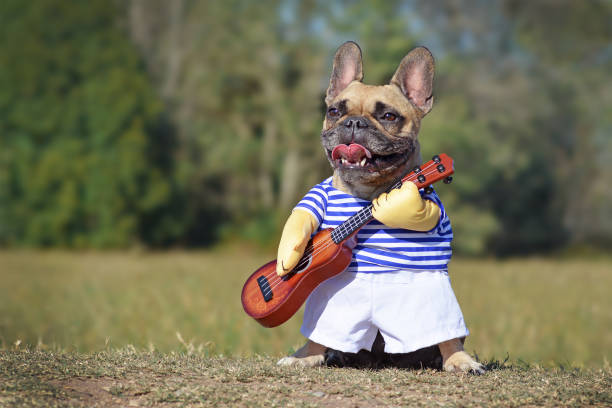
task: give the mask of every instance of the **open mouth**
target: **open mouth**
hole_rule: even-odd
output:
[[[331,151],[327,151],[337,168],[362,169],[372,171],[380,170],[391,167],[405,161],[407,152],[395,153],[387,155],[380,155],[371,153],[368,149],[361,145],[355,143],[348,145],[344,144],[338,145]]]

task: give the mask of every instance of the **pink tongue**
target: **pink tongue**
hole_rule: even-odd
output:
[[[332,152],[332,159],[334,160],[343,158],[353,163],[357,163],[361,161],[364,157],[371,158],[371,154],[366,148],[361,145],[357,144],[352,144],[348,145],[342,144],[335,147]]]

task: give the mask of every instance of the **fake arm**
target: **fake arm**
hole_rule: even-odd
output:
[[[399,189],[395,189],[388,193],[383,193],[373,201],[373,208],[372,213],[374,218],[389,227],[408,229],[416,231],[428,231],[435,227],[440,217],[441,213],[440,208],[433,202],[422,198],[415,184],[411,182],[405,182]]]
[[[282,234],[278,249],[276,271],[279,276],[283,276],[290,272],[295,267],[302,256],[306,246],[313,232],[318,226],[318,220],[307,211],[296,208],[291,214],[285,224]]]

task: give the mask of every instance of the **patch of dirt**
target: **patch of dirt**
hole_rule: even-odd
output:
[[[66,397],[64,401],[71,405],[90,407],[139,407],[152,406],[165,407],[181,403],[185,406],[199,405],[214,406],[243,406],[247,405],[264,406],[270,404],[275,406],[298,405],[341,408],[356,407],[364,408],[384,405],[375,398],[363,399],[353,395],[345,395],[337,390],[329,390],[321,384],[296,385],[292,385],[290,392],[287,392],[286,387],[276,381],[249,381],[241,387],[232,382],[219,381],[203,376],[157,376],[147,377],[135,377],[131,379],[118,379],[107,377],[75,377],[70,379],[49,381],[50,385],[59,388]],[[193,401],[193,393],[205,395],[204,401]]]
[[[69,396],[69,402],[75,403],[76,402],[83,403],[87,406],[113,407],[138,406],[144,406],[144,395],[147,393],[130,393],[130,388],[125,381],[104,377],[98,378],[80,377],[76,377],[65,380],[60,380],[50,381],[50,384],[60,389]]]

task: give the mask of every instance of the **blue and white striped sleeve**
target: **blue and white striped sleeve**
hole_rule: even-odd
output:
[[[440,209],[440,217],[438,222],[435,227],[429,231],[434,231],[439,230],[439,233],[450,229],[450,220],[440,199],[433,188],[431,193],[426,193],[424,189],[419,190],[423,199],[429,200],[435,203]]]
[[[324,183],[320,183],[312,188],[296,206],[295,209],[299,208],[307,211],[313,215],[318,221],[318,224],[321,225],[323,221],[325,214],[327,206],[328,199],[327,194],[322,185]]]

